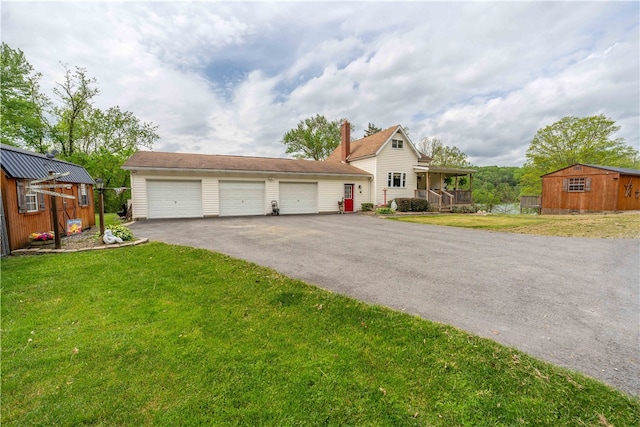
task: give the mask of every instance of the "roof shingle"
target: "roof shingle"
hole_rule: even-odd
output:
[[[145,151],[138,151],[124,163],[123,169],[129,170],[140,169],[200,170],[205,171],[252,172],[287,173],[325,175],[355,175],[368,176],[368,173],[355,167],[337,162],[332,162],[279,158],[271,158],[219,155],[176,153]]]

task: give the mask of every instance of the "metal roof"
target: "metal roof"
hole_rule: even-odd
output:
[[[59,182],[94,184],[96,183],[82,166],[56,159],[49,159],[44,155],[24,150],[8,145],[0,144],[0,162],[2,169],[9,177],[19,179],[41,179],[47,177],[52,169],[56,173],[71,172],[66,176],[58,178]]]

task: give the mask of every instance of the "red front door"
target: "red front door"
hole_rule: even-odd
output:
[[[353,212],[354,210],[354,206],[353,193],[354,185],[352,184],[345,184],[344,187],[344,211],[347,212]]]

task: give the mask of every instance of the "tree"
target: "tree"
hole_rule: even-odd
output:
[[[365,129],[364,136],[365,137],[367,137],[374,134],[379,132],[383,130],[382,129],[369,122],[367,129]]]
[[[510,167],[489,166],[477,168],[477,173],[474,175],[473,196],[474,203],[483,205],[490,212],[496,205],[505,204],[511,204],[516,202],[519,194],[518,177],[521,169],[517,167]]]
[[[470,167],[471,165],[467,158],[466,154],[458,148],[454,146],[449,147],[443,144],[440,139],[433,137],[434,138],[425,137],[420,140],[417,147],[419,151],[420,151],[432,159],[431,165],[435,166],[457,168],[463,168]]]
[[[579,117],[568,116],[553,124],[538,130],[531,143],[526,154],[527,160],[524,166],[525,170],[522,179],[523,194],[541,194],[541,176],[548,173],[564,168],[576,163],[623,167],[634,167],[639,152],[630,146],[626,145],[623,138],[611,138],[621,128],[615,122],[602,114],[597,116]]]
[[[77,148],[77,141],[87,137],[87,131],[86,121],[90,115],[93,108],[91,102],[94,97],[101,92],[94,85],[98,81],[94,78],[88,78],[86,68],[76,67],[74,73],[64,63],[65,77],[62,83],[58,82],[53,91],[61,105],[52,110],[58,121],[53,130],[52,135],[56,143],[60,145],[62,154],[66,156],[72,156]]]
[[[324,116],[317,114],[316,116],[302,120],[298,123],[297,127],[285,133],[281,142],[287,146],[286,153],[293,153],[296,158],[304,159],[323,160],[339,146],[341,139],[341,124],[346,119],[341,119],[332,121],[328,121]]]
[[[28,148],[43,153],[47,151],[45,138],[47,133],[47,123],[44,116],[50,100],[40,92],[39,81],[42,77],[40,73],[35,73],[22,51],[13,49],[3,42],[0,49],[1,62],[0,103],[0,141],[5,144]]]

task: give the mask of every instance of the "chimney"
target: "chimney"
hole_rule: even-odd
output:
[[[350,124],[346,119],[341,126],[341,161],[347,164],[347,159],[350,154]]]

